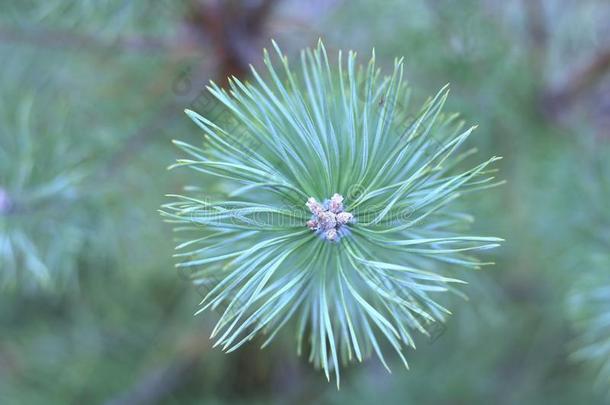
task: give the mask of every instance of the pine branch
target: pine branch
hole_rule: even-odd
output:
[[[543,96],[543,110],[550,116],[555,118],[568,109],[585,93],[592,88],[604,77],[610,72],[610,47],[599,51],[588,60],[573,69],[562,84],[554,88],[548,89]]]
[[[133,35],[131,36],[121,37],[111,40],[104,39],[92,34],[56,29],[49,29],[34,27],[14,27],[2,26],[0,29],[0,42],[14,42],[44,48],[73,49],[92,51],[106,51],[111,50],[116,51],[146,53],[157,52],[167,52],[177,47],[183,41],[175,41],[158,38],[153,38]]]
[[[431,325],[442,322],[450,312],[436,301],[433,294],[457,290],[454,284],[462,281],[440,274],[445,264],[475,269],[486,264],[469,253],[496,247],[502,239],[461,234],[468,217],[453,211],[453,201],[464,194],[496,186],[490,166],[499,158],[493,157],[463,172],[455,168],[470,152],[456,152],[476,127],[464,128],[457,115],[441,113],[448,93],[447,85],[415,111],[402,104],[409,90],[403,80],[403,59],[396,59],[391,76],[380,78],[374,53],[366,67],[357,70],[355,53],[339,54],[337,64],[331,64],[323,43],[302,52],[300,74],[289,66],[288,59],[273,41],[275,59],[265,50],[264,61],[269,79],[265,81],[255,69],[252,83],[230,78],[228,91],[213,83],[208,87],[211,94],[225,107],[229,116],[215,122],[192,111],[186,113],[206,136],[206,149],[175,141],[185,156],[171,168],[183,167],[226,181],[227,195],[211,202],[202,188],[190,187],[185,195],[172,195],[160,213],[176,227],[178,268],[183,269],[205,293],[199,312],[209,309],[223,309],[212,335],[216,345],[231,353],[261,334],[268,336],[261,347],[265,347],[291,319],[296,322],[299,355],[307,344],[310,361],[329,378],[332,371],[339,386],[340,366],[375,354],[389,371],[379,342],[386,340],[407,368],[405,349],[414,346],[413,331],[429,335]]]

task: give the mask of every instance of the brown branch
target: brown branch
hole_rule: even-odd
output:
[[[532,70],[538,79],[544,77],[545,60],[547,56],[549,35],[545,12],[544,5],[542,0],[522,0],[524,10],[529,42],[528,53]]]
[[[249,31],[255,33],[259,33],[271,14],[277,0],[261,0],[260,4],[256,7],[251,10],[246,16],[246,25]]]
[[[572,71],[561,85],[546,91],[543,97],[543,107],[546,113],[555,117],[567,109],[582,95],[591,88],[610,71],[610,47],[599,52],[588,61]]]
[[[523,0],[525,11],[528,33],[534,49],[537,50],[546,50],[548,39],[548,30],[545,17],[544,6],[542,0]]]
[[[211,1],[199,1],[190,13],[189,23],[194,31],[203,38],[209,39],[219,63],[219,73],[218,81],[222,84],[227,84],[227,77],[233,76],[242,77],[248,75],[248,64],[258,52],[257,43],[261,38],[261,34],[277,0],[264,0],[254,7],[248,7],[244,1],[225,1],[213,0]]]

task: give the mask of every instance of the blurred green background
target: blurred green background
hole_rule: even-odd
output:
[[[576,404],[610,404],[610,41],[610,3],[606,0],[316,0],[168,1],[76,0],[20,1],[0,0],[0,399],[0,404],[179,404],[275,403],[280,404]],[[208,338],[215,314],[193,317],[200,294],[173,267],[173,235],[156,212],[166,193],[178,192],[183,184],[197,183],[213,192],[220,184],[201,184],[202,178],[165,171],[177,154],[170,139],[198,142],[202,134],[181,111],[188,107],[213,118],[216,104],[200,91],[210,79],[221,83],[229,73],[247,78],[249,62],[260,67],[263,49],[272,37],[293,57],[304,46],[314,45],[320,36],[329,50],[356,49],[364,60],[374,47],[381,63],[390,67],[395,56],[406,56],[407,76],[419,101],[451,82],[448,110],[461,111],[468,122],[480,124],[472,141],[482,156],[501,155],[501,176],[508,184],[469,199],[477,233],[504,237],[508,242],[488,255],[498,264],[467,275],[469,301],[451,297],[454,315],[433,339],[419,338],[417,350],[409,352],[410,372],[393,359],[393,374],[386,374],[376,359],[345,369],[340,392],[297,355],[290,327],[271,347],[261,351],[255,343],[229,355],[212,348]]]

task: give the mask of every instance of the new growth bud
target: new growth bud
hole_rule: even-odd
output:
[[[319,233],[321,237],[331,242],[338,241],[346,232],[345,226],[353,221],[353,214],[343,211],[343,197],[335,193],[330,199],[321,204],[312,197],[309,198],[306,204],[312,214],[312,219],[306,222],[308,228]]]

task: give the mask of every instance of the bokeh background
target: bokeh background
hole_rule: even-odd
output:
[[[0,404],[268,404],[599,404],[610,403],[610,23],[610,3],[606,0],[240,0],[130,0],[72,0],[0,1]],[[409,352],[410,372],[393,359],[393,374],[386,374],[376,359],[345,369],[340,392],[297,355],[290,327],[271,347],[260,351],[255,343],[229,355],[212,348],[208,338],[215,314],[193,316],[200,294],[174,269],[172,229],[156,213],[166,193],[178,192],[185,183],[197,183],[213,192],[218,185],[188,174],[165,171],[177,154],[170,139],[199,143],[201,134],[182,112],[187,107],[213,118],[216,104],[201,90],[210,79],[222,84],[227,74],[248,78],[248,63],[260,67],[262,51],[273,37],[291,57],[302,47],[314,45],[321,36],[329,50],[355,49],[364,61],[374,46],[380,64],[390,67],[395,56],[404,56],[415,99],[422,100],[449,82],[452,88],[447,108],[480,125],[471,143],[479,148],[481,157],[501,154],[500,175],[507,184],[469,199],[476,233],[506,237],[506,243],[489,255],[498,263],[468,276],[468,301],[452,297],[453,318],[431,338],[419,337],[417,350]]]

